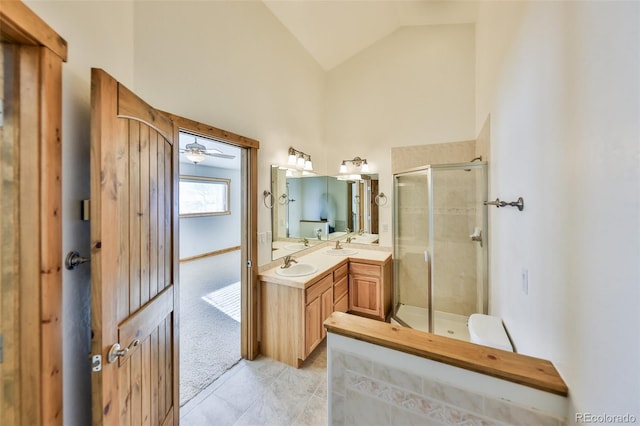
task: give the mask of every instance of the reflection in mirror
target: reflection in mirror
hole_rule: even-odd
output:
[[[276,259],[330,240],[351,237],[353,243],[373,244],[378,242],[378,207],[375,202],[378,181],[376,175],[363,176],[359,179],[345,179],[327,176],[321,176],[308,173],[302,174],[275,165],[271,169],[271,189],[274,199],[272,211],[272,259]]]

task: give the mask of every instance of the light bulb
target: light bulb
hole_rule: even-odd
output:
[[[343,161],[341,165],[340,164],[339,173],[346,173],[347,171],[347,167],[345,162]]]
[[[369,171],[369,167],[368,164],[366,160],[364,160],[361,170],[361,172],[366,173],[370,172]]]
[[[313,170],[313,167],[312,162],[309,157],[309,159],[305,161],[304,165],[304,169],[309,171]]]

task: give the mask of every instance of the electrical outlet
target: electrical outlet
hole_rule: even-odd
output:
[[[521,274],[522,280],[521,279],[522,290],[525,295],[528,295],[529,279],[529,274],[527,269],[523,269]]]
[[[264,244],[266,240],[266,234],[264,233],[258,233],[258,237],[259,243]]]

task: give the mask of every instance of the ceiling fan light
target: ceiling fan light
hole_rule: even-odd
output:
[[[187,151],[185,154],[186,158],[193,162],[195,164],[196,164],[202,161],[206,158],[205,154],[199,151]]]

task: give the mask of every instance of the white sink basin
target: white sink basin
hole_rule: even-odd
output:
[[[314,273],[317,271],[317,267],[313,265],[304,263],[300,263],[298,264],[294,264],[287,268],[283,268],[279,267],[275,270],[276,274],[283,276],[292,277],[296,277],[309,275]]]
[[[293,243],[284,246],[284,249],[289,250],[301,250],[307,248],[309,248],[309,246],[305,246],[303,243]]]
[[[329,255],[342,256],[347,256],[352,255],[357,253],[357,250],[351,249],[344,249],[346,248],[339,249],[333,248],[328,250],[327,249],[324,253]]]

